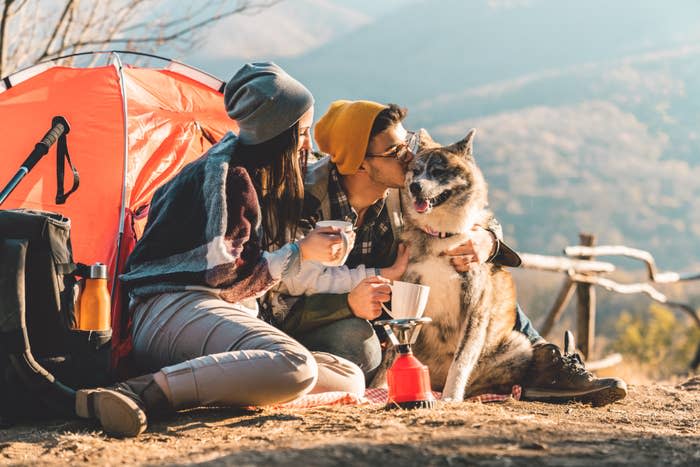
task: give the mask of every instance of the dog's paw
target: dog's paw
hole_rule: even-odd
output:
[[[462,402],[463,400],[463,393],[460,394],[458,390],[457,392],[451,391],[444,391],[441,397],[441,400],[445,402]]]
[[[465,389],[465,385],[457,380],[452,368],[448,374],[446,383],[443,389],[442,396],[442,400],[448,400],[454,402],[460,402],[464,399]]]

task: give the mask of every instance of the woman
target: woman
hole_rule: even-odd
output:
[[[136,436],[146,429],[146,415],[200,406],[238,406],[263,405],[286,402],[306,393],[337,390],[364,393],[363,373],[351,362],[328,354],[312,354],[287,335],[257,318],[257,298],[285,277],[298,273],[302,260],[330,261],[342,254],[341,238],[333,228],[316,229],[297,242],[286,242],[295,238],[303,197],[302,163],[311,146],[309,130],[313,120],[313,97],[306,88],[273,63],[246,64],[225,86],[224,98],[228,114],[241,128],[237,136],[231,133],[154,193],[146,229],[128,260],[122,280],[130,292],[135,360],[149,373],[112,387],[77,391],[76,410],[80,417],[97,417],[106,432],[123,436]]]

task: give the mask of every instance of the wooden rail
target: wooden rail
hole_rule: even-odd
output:
[[[647,251],[617,245],[615,246],[598,246],[594,247],[578,246],[569,246],[565,248],[564,253],[568,256],[621,256],[640,260],[645,262],[648,273],[648,277],[652,282],[659,283],[671,283],[696,280],[700,279],[700,273],[687,273],[683,274],[671,271],[661,272],[657,271],[655,261],[652,255]]]
[[[524,253],[520,255],[522,259],[522,267],[553,272],[564,272],[566,276],[554,303],[541,328],[543,337],[547,337],[576,291],[577,301],[577,316],[578,346],[584,358],[588,358],[593,347],[595,336],[596,299],[594,285],[617,293],[628,294],[643,293],[660,303],[677,308],[688,314],[696,325],[700,328],[700,316],[695,308],[689,304],[671,300],[655,288],[653,284],[667,284],[687,281],[700,280],[700,273],[679,273],[671,271],[658,271],[653,255],[646,251],[618,245],[607,245],[595,246],[595,236],[581,233],[580,238],[581,245],[565,247],[565,257],[539,255]],[[648,282],[623,284],[601,276],[615,271],[615,266],[611,263],[594,260],[600,256],[621,256],[639,260],[646,264]],[[696,370],[700,365],[700,342],[696,354],[690,366]]]
[[[521,253],[520,256],[522,260],[522,266],[528,268],[556,272],[567,272],[571,269],[581,273],[609,273],[614,271],[615,267],[613,264],[606,262],[583,260],[579,260],[562,257],[549,256],[526,253]]]

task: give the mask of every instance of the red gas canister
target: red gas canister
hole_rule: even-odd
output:
[[[387,372],[388,394],[388,406],[408,409],[415,408],[432,408],[435,404],[435,399],[432,393],[428,367],[420,362],[413,354],[409,345],[398,345],[397,350],[397,358]]]

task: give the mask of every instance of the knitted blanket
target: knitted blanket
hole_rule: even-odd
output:
[[[203,156],[184,167],[180,173],[156,191],[151,202],[147,224],[143,235],[128,258],[125,271],[120,277],[133,295],[140,296],[179,291],[202,287],[216,289],[220,297],[229,302],[235,302],[261,294],[275,283],[257,241],[249,241],[260,225],[261,217],[257,195],[247,171],[240,167],[229,167],[238,141],[236,136],[229,132]]]

